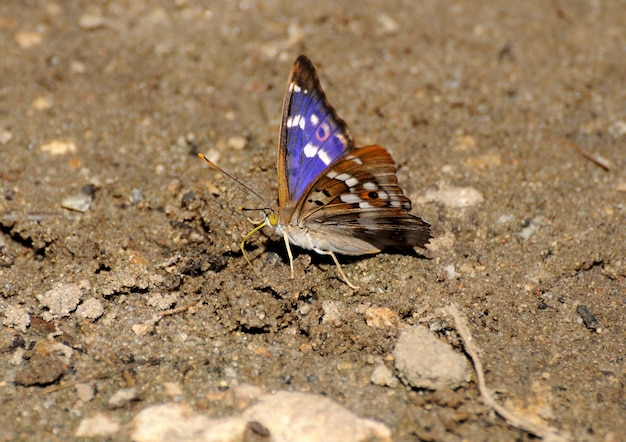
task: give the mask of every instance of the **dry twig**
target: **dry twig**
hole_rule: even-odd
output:
[[[536,423],[521,415],[512,411],[497,403],[486,384],[483,366],[478,355],[479,350],[473,339],[468,327],[467,322],[455,305],[450,305],[443,310],[452,317],[455,323],[456,328],[464,344],[465,350],[470,357],[474,367],[478,382],[478,388],[485,404],[490,407],[499,415],[506,420],[509,425],[526,431],[548,442],[566,442],[570,438],[559,433],[553,428],[547,425],[543,425]]]

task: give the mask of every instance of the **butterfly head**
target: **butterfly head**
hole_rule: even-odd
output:
[[[270,213],[264,213],[264,216],[265,220],[263,224],[274,228],[279,224],[279,217],[278,213],[272,210],[268,212]]]
[[[278,231],[280,231],[279,223],[280,219],[279,214],[275,211],[266,207],[263,211],[264,220],[259,224],[255,228],[245,235],[240,245],[241,250],[244,257],[249,264],[253,267],[250,260],[247,255],[245,251],[245,244],[254,234],[262,229],[266,226],[271,227]]]

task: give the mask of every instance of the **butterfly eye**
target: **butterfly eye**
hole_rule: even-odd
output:
[[[327,124],[323,123],[317,128],[315,133],[317,140],[322,142],[327,140],[331,133]]]
[[[277,213],[273,212],[267,216],[267,221],[270,226],[275,227],[279,222],[279,217]]]

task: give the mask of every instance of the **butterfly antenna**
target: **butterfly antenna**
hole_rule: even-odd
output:
[[[225,175],[229,178],[236,182],[260,199],[267,206],[268,204],[263,197],[251,188],[235,177],[229,173],[225,171],[214,163],[208,159],[202,153],[198,153],[198,156],[204,160],[209,166]]]

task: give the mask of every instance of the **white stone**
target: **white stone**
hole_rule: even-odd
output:
[[[462,384],[471,380],[471,374],[467,359],[439,340],[423,326],[412,326],[404,329],[401,333],[393,352],[396,368],[405,382],[414,387],[435,390],[458,388]]]

